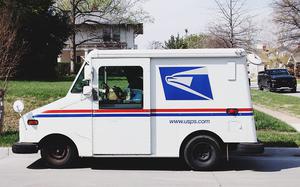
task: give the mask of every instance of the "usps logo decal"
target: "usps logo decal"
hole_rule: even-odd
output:
[[[165,95],[166,100],[213,100],[213,97],[209,79],[208,72],[206,67],[159,67],[161,77]]]

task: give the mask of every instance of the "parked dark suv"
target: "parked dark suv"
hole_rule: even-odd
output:
[[[285,69],[270,69],[258,73],[258,86],[260,90],[266,89],[270,91],[285,90],[289,90],[292,92],[296,92],[297,88],[297,81],[295,77],[289,74],[289,72]]]

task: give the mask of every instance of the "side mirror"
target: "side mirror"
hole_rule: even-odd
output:
[[[91,97],[92,95],[92,90],[93,90],[91,86],[84,86],[83,89],[83,95],[87,97]]]
[[[23,101],[19,100],[18,100],[14,102],[13,106],[13,110],[18,113],[20,114],[24,109],[24,105]]]
[[[88,81],[92,80],[92,67],[90,65],[86,65],[84,68],[84,80],[87,81]]]

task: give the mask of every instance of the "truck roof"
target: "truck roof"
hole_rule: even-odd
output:
[[[222,48],[218,49],[181,49],[159,50],[99,50],[95,49],[89,53],[89,56],[94,59],[95,58],[146,58],[157,57],[162,58],[183,57],[220,57],[218,58],[225,57],[245,57],[246,53],[244,49],[237,48],[229,49],[225,49]]]

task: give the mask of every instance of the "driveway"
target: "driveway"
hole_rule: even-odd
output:
[[[218,187],[222,186],[235,187],[249,186],[262,187],[273,186],[271,187],[294,186],[300,185],[300,153],[299,149],[276,149],[268,149],[264,155],[253,157],[233,157],[230,162],[222,165],[218,171],[208,172],[199,172],[189,171],[181,162],[176,159],[102,159],[82,159],[75,168],[58,170],[45,168],[41,163],[37,154],[31,155],[12,155],[8,157],[0,159],[0,186],[27,187],[35,187],[39,186],[46,187],[50,186],[61,187],[71,186],[72,187],[82,186],[86,187],[93,186],[169,186],[201,186],[208,187],[213,186]]]
[[[300,97],[300,84],[298,84],[297,87],[297,92],[295,93],[291,93],[286,91],[280,92],[275,92],[277,93],[285,95],[295,96],[296,97]],[[253,89],[258,90],[258,86],[257,82],[251,82],[251,87],[250,85],[251,89]]]

